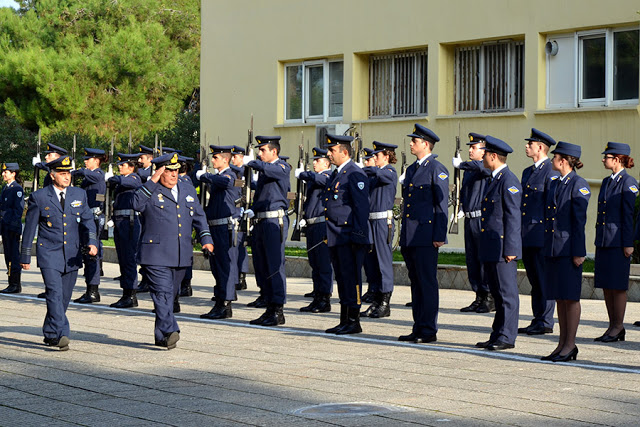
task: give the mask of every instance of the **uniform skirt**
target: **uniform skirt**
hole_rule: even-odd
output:
[[[573,262],[573,257],[545,257],[545,281],[547,300],[566,300],[579,301],[581,293],[583,265],[576,267]]]
[[[597,288],[617,290],[627,290],[629,281],[631,257],[625,257],[624,252],[622,247],[596,247],[594,279],[594,286]]]

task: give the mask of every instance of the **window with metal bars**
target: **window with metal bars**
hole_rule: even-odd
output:
[[[370,56],[369,65],[369,118],[377,118],[413,116],[427,114],[427,50],[416,51]]]
[[[523,109],[524,105],[524,41],[510,41],[473,46],[458,47],[455,52],[455,112],[497,112]]]

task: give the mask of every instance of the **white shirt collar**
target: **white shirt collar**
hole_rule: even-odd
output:
[[[503,169],[507,167],[507,164],[505,163],[492,172],[492,177],[495,178],[498,173]]]
[[[624,168],[622,169],[616,173],[611,175],[611,179],[614,180],[624,169]]]
[[[560,178],[560,181],[563,182],[567,176],[572,172],[570,170],[568,173]]]
[[[540,166],[544,161],[548,159],[548,157],[546,156],[542,158],[541,159],[534,163],[536,169],[540,167]]]
[[[349,159],[346,161],[337,168],[338,173],[340,173],[345,166],[350,162],[351,162],[351,159]]]
[[[426,160],[427,159],[433,154],[431,153],[429,153],[422,158],[417,160],[418,165],[420,165],[421,166]]]

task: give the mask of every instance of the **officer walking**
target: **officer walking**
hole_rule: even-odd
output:
[[[489,340],[477,343],[476,347],[492,350],[501,350],[515,348],[519,310],[519,300],[517,278],[517,259],[521,256],[522,250],[520,208],[522,190],[518,179],[509,169],[506,163],[507,155],[513,152],[512,148],[501,139],[486,135],[483,162],[485,167],[492,172],[481,206],[482,214],[481,218],[480,257],[491,293],[495,302],[496,312]]]
[[[529,326],[518,329],[518,333],[525,333],[529,335],[539,335],[553,332],[555,301],[547,298],[545,280],[544,236],[545,202],[549,179],[558,179],[558,173],[553,170],[548,154],[549,149],[556,144],[555,140],[548,135],[532,127],[530,138],[526,138],[525,152],[527,156],[533,160],[534,164],[523,171],[521,182],[523,193],[521,209],[522,213],[522,258],[531,287],[531,304],[534,317]]]
[[[405,174],[400,180],[403,185],[403,201],[404,205],[400,241],[401,251],[406,263],[411,284],[412,308],[414,323],[411,334],[399,336],[399,341],[412,341],[420,344],[437,341],[437,320],[439,305],[439,297],[437,275],[437,262],[439,248],[446,244],[448,199],[448,173],[446,168],[436,160],[437,155],[431,153],[439,138],[433,131],[419,124],[415,124],[414,131],[407,136],[412,137],[410,145],[411,153],[416,156],[417,161],[408,167]]]
[[[207,313],[200,316],[201,318],[216,319],[232,318],[231,302],[237,299],[235,286],[238,278],[237,267],[237,258],[238,254],[237,245],[237,229],[240,210],[235,204],[237,193],[235,185],[236,175],[229,167],[233,147],[210,145],[212,159],[213,173],[208,173],[203,170],[196,172],[197,179],[208,185],[210,196],[206,210],[206,214],[216,253],[209,255],[209,261],[212,273],[215,279],[214,293],[215,303],[213,308]]]
[[[288,206],[287,193],[290,188],[290,166],[284,161],[279,158],[280,148],[280,136],[256,136],[259,153],[259,160],[252,160],[252,153],[248,153],[243,160],[244,165],[250,167],[259,173],[254,197],[251,209],[243,213],[250,218],[255,216],[252,239],[252,251],[255,274],[258,286],[267,305],[267,309],[259,318],[252,320],[251,324],[267,326],[274,326],[284,324],[283,306],[286,301],[286,277],[284,269],[285,255],[284,257],[285,243],[288,233],[289,220],[285,213]]]
[[[373,141],[373,153],[374,165],[363,168],[369,179],[369,206],[370,210],[369,221],[372,233],[373,249],[365,255],[364,266],[369,286],[369,291],[373,291],[374,298],[371,306],[360,315],[367,317],[376,318],[388,317],[390,313],[390,300],[394,287],[393,262],[393,255],[392,244],[394,232],[393,209],[398,178],[395,168],[391,165],[397,162],[395,151],[397,145]]]
[[[8,287],[1,291],[0,293],[21,293],[21,283],[20,248],[20,237],[22,230],[22,224],[21,220],[24,208],[24,204],[23,189],[18,175],[20,170],[18,163],[2,163],[2,178],[6,183],[0,195],[0,225],[5,262],[7,266],[8,280]]]
[[[47,312],[43,325],[44,343],[50,346],[57,346],[61,350],[68,350],[70,330],[66,312],[77,277],[78,270],[82,265],[82,248],[88,245],[88,254],[93,257],[98,254],[96,229],[93,214],[89,207],[86,192],[79,188],[69,186],[71,182],[71,159],[66,155],[46,164],[53,184],[30,194],[21,249],[21,267],[26,270],[30,270],[32,244],[37,228],[38,232],[37,249],[37,261],[44,281]]]
[[[341,306],[340,323],[336,326],[328,329],[324,332],[339,335],[361,333],[362,329],[359,321],[361,302],[362,270],[365,254],[371,244],[371,239],[368,221],[369,215],[369,185],[367,175],[351,159],[353,137],[327,134],[328,157],[337,168],[332,174],[325,192],[327,239],[331,260],[335,274]]]
[[[330,299],[333,287],[333,272],[331,266],[329,250],[326,242],[327,232],[325,220],[325,200],[324,192],[331,175],[330,162],[327,156],[327,150],[317,147],[313,147],[313,171],[305,171],[301,169],[295,169],[295,177],[306,182],[305,200],[303,208],[304,213],[301,225],[305,231],[308,260],[312,270],[313,294],[313,301],[307,306],[300,308],[301,312],[321,313],[331,311]]]
[[[105,220],[104,211],[104,198],[106,191],[105,174],[100,167],[102,162],[106,159],[106,154],[104,150],[88,148],[84,148],[84,161],[85,167],[71,172],[72,178],[82,177],[82,181],[80,187],[86,191],[89,207],[93,213],[97,234],[103,229]],[[85,283],[87,287],[86,292],[80,297],[73,302],[87,304],[100,301],[99,287],[100,283],[100,272],[103,253],[102,242],[98,239],[98,253],[96,257],[83,255]]]
[[[453,158],[453,166],[458,169],[464,170],[460,194],[460,205],[465,218],[464,225],[465,254],[468,278],[472,288],[476,295],[475,300],[468,306],[461,308],[460,312],[468,312],[487,313],[495,309],[484,274],[479,252],[479,242],[481,234],[481,204],[491,172],[484,167],[482,160],[484,153],[484,135],[471,132],[469,136],[469,161],[463,162],[460,157]]]
[[[110,306],[116,308],[129,308],[138,306],[136,291],[138,284],[136,258],[141,227],[137,212],[133,208],[133,201],[136,190],[142,185],[140,176],[136,174],[137,164],[136,160],[138,156],[134,154],[127,154],[117,153],[117,164],[119,171],[119,175],[108,178],[108,185],[113,188],[114,199],[113,204],[114,239],[120,270],[120,286],[123,291],[122,297]]]
[[[194,227],[203,248],[213,253],[213,244],[205,216],[194,188],[178,181],[178,170],[180,166],[177,153],[171,153],[153,159],[156,170],[146,183],[137,189],[133,197],[133,208],[140,213],[143,218],[138,260],[147,272],[150,283],[150,293],[154,303],[156,318],[154,335],[156,345],[172,349],[180,338],[178,325],[173,313],[174,299],[178,294],[186,269],[193,263],[193,248],[191,238],[191,231]]]

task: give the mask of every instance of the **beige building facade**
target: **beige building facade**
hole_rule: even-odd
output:
[[[407,135],[417,122],[432,129],[441,139],[434,150],[443,164],[452,172],[451,159],[459,130],[463,145],[469,132],[490,134],[506,141],[515,149],[507,162],[517,176],[532,162],[524,154],[524,141],[533,126],[560,140],[582,145],[584,168],[577,172],[589,180],[592,190],[587,227],[588,252],[594,252],[593,242],[598,189],[607,172],[602,165],[602,151],[608,140],[630,144],[639,166],[629,171],[637,178],[640,171],[640,112],[638,104],[640,3],[629,0],[606,2],[591,0],[541,0],[534,2],[519,0],[341,0],[310,1],[304,0],[202,0],[201,115],[202,145],[214,143],[245,145],[252,113],[255,134],[282,135],[282,153],[291,156],[294,165],[301,139],[313,148],[319,135],[326,131],[340,133],[352,127],[369,147],[374,140],[397,144],[399,152],[406,151],[409,162],[415,160],[409,153]],[[462,232],[450,237],[448,248],[463,248]]]

